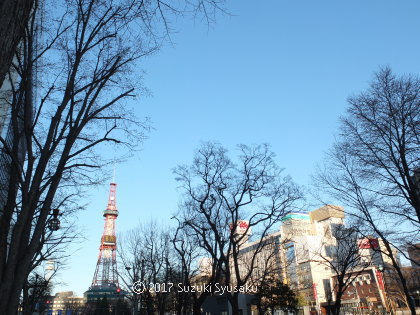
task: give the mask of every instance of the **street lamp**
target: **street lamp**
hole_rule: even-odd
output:
[[[53,209],[53,212],[52,217],[49,221],[48,223],[48,227],[50,230],[51,231],[55,231],[59,230],[60,226],[60,220],[58,219],[59,211],[61,210],[57,209]]]

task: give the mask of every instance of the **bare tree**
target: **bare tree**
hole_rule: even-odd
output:
[[[51,281],[55,274],[56,269],[50,278],[46,276],[36,272],[31,273],[28,279],[23,288],[22,293],[22,301],[21,305],[22,309],[22,314],[27,315],[34,314],[32,313],[38,311],[43,312],[42,307],[45,300],[52,292],[52,285]]]
[[[2,149],[2,169],[8,176],[5,188],[6,199],[4,208],[0,210],[0,313],[12,313],[17,309],[20,293],[30,271],[34,258],[41,250],[51,209],[61,207],[77,198],[85,185],[98,184],[103,178],[100,170],[114,159],[129,155],[142,140],[149,124],[136,118],[127,99],[133,99],[141,86],[133,71],[139,59],[155,51],[170,32],[170,16],[190,12],[203,16],[210,23],[223,1],[213,0],[200,0],[172,5],[163,1],[107,0],[70,0],[43,6],[35,5],[22,7],[23,13],[30,17],[15,20],[22,32],[12,38],[6,47],[8,53],[14,49],[14,58],[10,67],[10,57],[1,58],[0,82],[7,67],[11,91],[2,96],[2,102],[8,102],[10,138],[0,138]],[[111,147],[117,147],[121,155],[108,157],[100,152],[110,152]],[[4,1],[5,11],[1,11],[2,16],[10,13],[11,1]],[[0,26],[1,35],[6,30]],[[41,22],[36,18],[42,14]],[[2,18],[1,25],[8,20]],[[17,1],[16,8],[23,2]],[[16,41],[20,41],[16,50]]]
[[[128,296],[132,303],[133,311],[136,313],[147,314],[155,312],[162,314],[171,309],[174,303],[171,303],[173,296],[173,286],[169,287],[169,283],[174,283],[173,278],[176,271],[175,267],[174,254],[169,231],[152,222],[142,224],[122,235],[120,239],[118,248],[119,266],[119,274],[126,291],[131,293]]]
[[[347,152],[359,166],[357,176],[361,180],[360,185],[377,195],[375,205],[382,212],[388,215],[400,217],[412,222],[418,227],[420,222],[420,205],[419,182],[414,175],[420,165],[420,79],[414,76],[396,77],[388,67],[379,71],[372,82],[369,90],[356,96],[349,98],[348,114],[342,119],[342,140],[347,146]]]
[[[129,30],[133,12],[130,5],[122,2],[107,6],[94,0],[67,2],[66,13],[56,22],[50,24],[46,34],[50,36],[36,54],[31,51],[37,29],[35,25],[36,9],[32,14],[32,23],[26,28],[25,49],[17,52],[13,67],[20,80],[12,82],[11,115],[10,119],[14,137],[11,144],[2,138],[3,150],[11,160],[7,202],[0,216],[0,297],[0,313],[13,313],[16,309],[21,289],[28,275],[34,258],[41,249],[51,208],[58,208],[76,197],[79,187],[93,182],[95,173],[88,173],[107,162],[99,157],[94,149],[108,143],[130,147],[129,140],[140,140],[142,135],[142,124],[134,119],[122,100],[133,95],[134,87],[128,84],[128,65],[147,52],[138,47],[129,47],[120,41],[123,30]],[[49,73],[38,83],[41,98],[33,100],[32,85],[34,65],[41,57],[44,61],[43,70]]]
[[[360,228],[364,229],[364,234],[370,234],[382,240],[381,252],[388,257],[391,264],[398,275],[407,298],[409,298],[409,291],[406,284],[406,280],[401,270],[397,253],[402,253],[401,249],[397,252],[393,249],[404,246],[399,242],[401,235],[407,239],[411,239],[417,231],[405,231],[401,229],[396,230],[394,226],[390,226],[393,221],[388,221],[389,217],[384,217],[383,214],[374,207],[375,204],[368,192],[366,195],[359,185],[355,175],[358,167],[349,159],[344,150],[338,150],[335,156],[337,159],[335,160],[336,166],[340,166],[343,168],[336,173],[337,169],[330,167],[328,171],[318,174],[320,180],[325,184],[324,188],[328,190],[335,198],[340,199],[347,206],[348,212],[351,216],[358,218],[363,225]],[[399,221],[400,226],[404,227],[401,221]]]
[[[45,0],[5,0],[0,2],[0,47],[2,47],[0,54],[0,88],[6,76],[11,67],[12,61],[15,53],[25,36],[25,29],[31,22],[31,13],[40,5],[48,6],[56,3]],[[207,24],[214,23],[217,11],[225,11],[223,7],[224,1],[218,0],[174,1],[169,1],[153,0],[146,4],[142,1],[132,1],[132,4],[140,8],[138,12],[148,31],[158,35],[161,31],[156,23],[161,22],[164,26],[164,32],[168,36],[171,30],[170,25],[170,15],[182,15],[186,13],[191,13],[200,18],[205,20]],[[109,5],[109,1],[103,1],[104,4]]]
[[[180,220],[189,230],[191,234],[198,242],[199,246],[206,251],[214,267],[221,271],[226,285],[234,287],[232,292],[228,292],[227,296],[232,307],[233,314],[239,314],[238,299],[240,288],[244,286],[252,275],[258,254],[264,249],[265,242],[261,241],[256,243],[246,268],[241,262],[240,255],[241,248],[246,244],[252,228],[256,240],[264,240],[271,230],[291,208],[297,206],[297,202],[302,196],[299,190],[291,181],[289,177],[282,176],[274,161],[274,155],[269,149],[267,145],[250,147],[243,145],[239,146],[239,157],[237,165],[228,157],[226,149],[215,143],[205,143],[197,150],[192,166],[178,166],[174,171],[183,190],[185,202],[178,216]]]
[[[366,255],[359,246],[359,241],[361,238],[358,228],[359,224],[352,224],[349,228],[342,225],[336,225],[335,230],[331,232],[331,236],[326,234],[320,248],[314,250],[312,254],[312,261],[316,262],[327,267],[332,271],[332,276],[335,280],[329,297],[327,298],[330,305],[333,301],[332,310],[333,314],[340,314],[342,299],[343,295],[352,283],[354,277],[360,275],[368,267],[372,265],[373,259],[372,255]],[[379,247],[376,253],[380,256]],[[332,296],[333,292],[335,296]]]
[[[414,176],[419,168],[420,146],[419,138],[420,126],[420,80],[415,76],[396,77],[388,67],[378,72],[367,91],[350,98],[347,114],[342,120],[342,131],[336,144],[328,155],[328,159],[323,168],[319,169],[316,179],[321,189],[332,197],[346,205],[350,214],[361,220],[370,233],[382,239],[384,246],[383,251],[389,258],[399,277],[407,299],[410,300],[406,282],[393,249],[393,245],[401,249],[399,253],[403,255],[401,239],[409,243],[418,238],[420,217],[419,207],[420,201],[418,176]],[[414,306],[410,304],[411,313],[415,314]],[[402,227],[397,232],[396,226]]]
[[[50,292],[53,285],[53,281],[58,271],[63,269],[67,265],[68,261],[72,254],[68,249],[69,245],[73,244],[75,240],[81,239],[74,226],[71,225],[63,227],[61,231],[53,233],[52,231],[46,231],[40,243],[40,249],[32,261],[30,269],[30,273],[28,278],[23,286],[22,293],[22,308],[23,314],[31,314],[35,311],[34,307],[37,303],[40,305],[42,299]],[[45,268],[47,261],[54,263],[54,269],[49,273]],[[44,272],[40,272],[43,268]]]
[[[389,301],[390,305],[394,310],[400,307],[409,307],[410,300],[407,300],[407,297],[404,292],[404,289],[401,284],[400,278],[398,274],[395,269],[391,266],[387,266],[384,271],[384,285],[386,288]],[[418,286],[419,273],[418,268],[406,267],[402,267],[401,270],[404,276],[407,281],[407,286],[410,291],[413,294]],[[415,282],[416,286],[409,285]]]
[[[140,295],[136,293],[133,287],[138,282],[144,282],[144,267],[145,263],[144,258],[145,254],[143,249],[142,236],[139,229],[134,229],[122,234],[118,235],[118,239],[117,256],[119,260],[118,267],[119,278],[122,283],[120,283],[127,293],[126,297],[130,300],[134,314],[138,314],[141,307]]]
[[[211,284],[217,282],[215,269],[210,267],[210,270],[200,270],[200,261],[203,257],[203,251],[198,244],[196,239],[192,238],[187,228],[186,228],[181,224],[179,224],[172,238],[173,247],[177,256],[178,267],[180,274],[177,284],[181,285],[182,290],[176,290],[177,296],[176,295],[177,302],[176,313],[179,315],[185,315],[194,312],[194,314],[198,313],[205,299],[210,293],[205,290],[196,291],[184,290],[184,288],[190,288],[195,284],[199,283],[203,286],[211,286]]]

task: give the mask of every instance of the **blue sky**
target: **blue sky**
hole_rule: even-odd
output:
[[[397,73],[420,73],[420,18],[420,2],[376,0],[366,1],[294,1],[274,0],[264,1],[235,0],[227,2],[227,9],[232,15],[220,15],[216,24],[209,29],[202,23],[189,18],[181,19],[173,25],[178,32],[172,35],[173,45],[168,44],[158,53],[145,59],[140,66],[145,70],[144,84],[153,94],[140,99],[136,106],[138,116],[150,116],[154,129],[142,147],[142,151],[126,163],[117,166],[117,202],[120,213],[117,222],[118,233],[134,227],[140,222],[154,220],[165,225],[171,225],[170,218],[177,208],[179,192],[171,170],[177,165],[191,162],[194,150],[203,141],[212,140],[223,143],[233,154],[237,143],[253,144],[265,142],[270,144],[277,155],[277,162],[298,184],[307,185],[314,168],[332,143],[338,124],[338,117],[345,112],[347,97],[365,89],[374,72],[381,66],[389,65]],[[73,249],[80,248],[72,257],[66,270],[61,271],[59,279],[68,285],[56,285],[55,291],[72,290],[81,295],[90,286],[95,268],[103,225],[102,212],[106,206],[109,183],[105,183],[99,189],[91,191],[88,199],[80,201],[89,203],[87,210],[79,214],[79,223],[86,239],[82,244],[74,244]]]

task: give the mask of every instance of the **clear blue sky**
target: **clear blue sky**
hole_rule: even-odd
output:
[[[179,192],[171,170],[174,166],[191,162],[194,150],[201,141],[217,140],[234,152],[236,144],[270,143],[280,165],[301,185],[308,185],[310,175],[331,144],[338,125],[338,118],[345,110],[347,97],[364,89],[379,66],[390,65],[396,73],[420,73],[420,1],[365,0],[351,1],[293,1],[277,0],[263,1],[235,0],[227,2],[227,9],[233,16],[219,16],[217,24],[209,30],[203,23],[187,18],[174,25],[178,32],[172,36],[173,46],[167,45],[158,53],[144,60],[141,67],[146,71],[144,83],[154,95],[140,100],[137,106],[138,116],[151,116],[154,128],[140,153],[128,162],[117,166],[117,202],[120,213],[117,222],[117,232],[122,232],[152,218],[165,225],[170,225],[170,218],[177,208]],[[90,286],[95,268],[103,225],[102,212],[106,206],[109,183],[104,183],[100,189],[91,191],[89,199],[80,201],[89,203],[87,210],[79,214],[79,223],[87,240],[81,244],[75,244],[74,249],[80,248],[69,261],[69,267],[61,272],[60,280],[67,282],[67,286],[56,286],[55,291],[72,290],[81,295]]]

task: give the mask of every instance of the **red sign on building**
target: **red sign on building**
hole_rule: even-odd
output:
[[[313,291],[314,299],[317,300],[317,294],[316,283],[313,283]]]
[[[238,234],[245,234],[243,233],[251,234],[251,232],[249,226],[249,221],[243,220],[238,220],[236,224],[236,226],[235,233]],[[229,225],[230,229],[232,230],[234,229],[234,225],[232,224]]]
[[[378,270],[376,270],[376,275],[378,282],[378,284],[381,290],[384,290],[384,284],[382,276],[382,273]]]
[[[360,240],[359,240],[358,244],[360,249],[368,249],[370,248],[377,249],[379,248],[379,244],[378,239],[374,238],[365,238]]]

